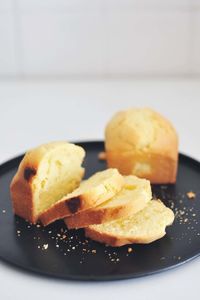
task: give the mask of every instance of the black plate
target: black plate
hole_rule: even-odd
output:
[[[156,185],[152,186],[154,195],[163,199],[166,205],[172,208],[176,214],[175,224],[167,229],[167,235],[162,239],[147,245],[132,245],[133,252],[128,253],[128,246],[117,248],[106,247],[105,245],[85,239],[84,235],[82,230],[76,231],[67,231],[63,221],[59,221],[45,228],[31,225],[24,220],[13,215],[11,207],[11,202],[9,194],[9,185],[12,178],[16,171],[22,156],[13,159],[0,166],[0,257],[4,260],[27,270],[51,276],[69,279],[92,280],[111,280],[138,277],[147,275],[162,271],[179,265],[199,255],[200,251],[200,227],[198,223],[200,211],[200,163],[180,153],[179,160],[178,176],[176,185]],[[87,155],[85,163],[87,177],[95,172],[106,168],[105,162],[98,161],[98,153],[103,150],[103,142],[86,142],[79,144],[87,150]],[[187,192],[193,190],[196,194],[196,198],[193,200],[188,199]]]

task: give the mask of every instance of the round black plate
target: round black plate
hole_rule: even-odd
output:
[[[64,225],[63,221],[59,221],[45,228],[37,226],[31,225],[24,220],[13,215],[11,205],[11,200],[9,194],[9,185],[12,178],[16,171],[22,156],[13,159],[0,166],[0,257],[4,260],[27,270],[51,276],[69,279],[90,280],[111,280],[138,277],[151,274],[177,266],[199,255],[200,253],[200,227],[198,221],[200,213],[200,163],[180,153],[179,158],[178,176],[176,185],[156,185],[152,186],[154,195],[162,199],[166,205],[172,208],[176,214],[175,222],[171,227],[167,228],[167,233],[165,237],[148,245],[131,245],[133,252],[128,251],[130,245],[119,248],[106,247],[105,245],[86,239],[82,230],[74,231],[68,231]],[[87,151],[87,156],[85,161],[86,173],[86,178],[95,172],[106,168],[105,162],[98,160],[98,153],[103,150],[103,142],[85,142],[79,143]],[[196,198],[192,200],[187,197],[188,191],[192,191],[196,193]]]

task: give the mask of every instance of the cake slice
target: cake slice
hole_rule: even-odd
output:
[[[67,194],[73,191],[79,184],[84,174],[84,170],[81,166],[85,153],[84,149],[81,147],[70,143],[64,142],[54,142],[42,145],[27,152],[22,160],[10,186],[11,195],[14,213],[26,219],[32,223],[36,223],[41,213],[47,209],[53,204]]]
[[[120,191],[124,183],[124,179],[122,175],[115,169],[108,169],[97,173],[92,176],[87,180],[83,181],[78,188],[71,193],[67,195],[54,205],[53,205],[40,216],[40,220],[43,225],[47,225],[58,219],[61,219],[79,212],[96,206],[111,198]]]
[[[124,184],[122,190],[117,194],[109,200],[97,206],[79,213],[77,213],[69,217],[64,220],[66,224],[69,229],[76,228],[80,228],[95,224],[100,224],[112,220],[130,215],[136,213],[145,207],[152,197],[150,181],[136,177],[136,176],[131,175],[129,176],[124,176]]]
[[[151,200],[144,209],[135,214],[128,217],[122,218],[98,225],[92,225],[84,229],[86,236],[96,241],[100,242],[105,243],[111,246],[116,247],[122,246],[127,244],[138,243],[145,244],[150,243],[156,240],[162,238],[166,234],[165,230],[167,226],[172,224],[174,219],[174,215],[173,211],[165,206],[161,201],[157,200]]]

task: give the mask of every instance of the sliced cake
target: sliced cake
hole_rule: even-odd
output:
[[[43,225],[47,225],[58,219],[61,219],[79,212],[96,206],[106,201],[111,198],[120,191],[124,183],[124,179],[122,175],[115,169],[109,169],[102,171],[95,174],[88,179],[82,182],[79,187],[69,194],[65,196],[59,201],[54,205],[53,205],[40,216],[40,219]]]
[[[112,220],[130,215],[136,213],[145,207],[152,197],[150,182],[145,179],[136,178],[138,177],[131,175],[129,176],[124,176],[124,184],[122,190],[109,200],[97,206],[92,208],[73,215],[69,217],[65,218],[65,223],[69,229],[73,228],[77,228],[86,227],[93,224],[100,224]]]
[[[115,247],[122,246],[126,244],[138,243],[145,244],[150,243],[156,240],[162,238],[166,234],[165,230],[167,226],[172,224],[174,219],[174,215],[173,211],[165,206],[161,201],[155,200],[151,200],[144,209],[139,212],[128,217],[122,218],[108,222],[98,225],[92,225],[84,229],[86,236],[96,241],[104,243]]]

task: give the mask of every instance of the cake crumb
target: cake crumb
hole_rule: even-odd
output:
[[[43,247],[44,250],[47,250],[48,248],[48,244],[44,244]]]
[[[96,250],[94,248],[91,252],[95,254],[96,254]]]
[[[128,247],[128,251],[127,249],[128,253],[130,253],[134,250],[130,247]]]
[[[106,152],[102,151],[103,152],[99,152],[98,157],[99,160],[106,160]]]
[[[194,192],[190,191],[191,192],[187,192],[187,197],[190,199],[195,199],[196,195]]]

